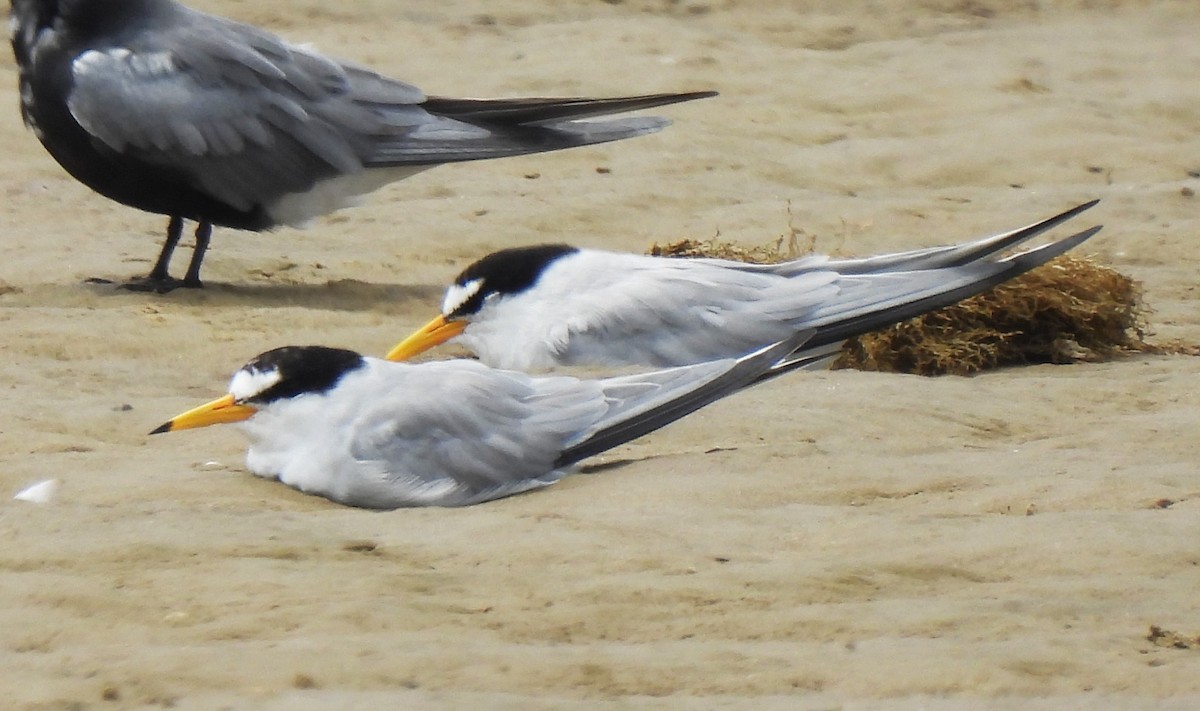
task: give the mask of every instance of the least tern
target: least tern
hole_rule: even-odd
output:
[[[779,360],[800,346],[809,333],[801,333],[742,357],[614,378],[590,380],[564,376],[542,377],[494,369],[467,359],[410,365],[365,357],[351,351],[316,346],[284,347],[258,355],[232,377],[227,395],[173,418],[151,434],[239,421],[250,439],[246,466],[256,474],[346,505],[379,509],[413,506],[467,506],[549,485],[566,475],[575,463],[653,431],[760,379],[767,370],[780,374]]]
[[[548,245],[509,249],[490,254],[466,268],[446,291],[441,313],[391,350],[388,360],[405,360],[448,340],[461,343],[489,366],[526,371],[569,365],[646,365],[670,367],[735,356],[761,343],[778,341],[797,330],[815,331],[796,356],[816,366],[835,353],[843,340],[958,302],[1027,271],[1080,244],[1100,229],[1096,227],[1009,257],[1000,253],[1096,205],[1094,200],[1027,227],[959,245],[916,250],[861,259],[835,260],[819,254],[776,265],[753,265],[714,259],[681,259]]]
[[[579,120],[714,96],[715,92],[660,94],[615,98],[458,99],[427,96],[415,86],[287,42],[259,28],[193,10],[170,0],[11,0],[10,38],[18,66],[22,118],[62,168],[95,191],[122,204],[170,217],[163,249],[149,275],[125,286],[154,291],[201,286],[200,268],[214,225],[258,232],[282,225],[302,226],[379,188],[439,164],[536,153],[623,139],[658,131],[670,122],[654,116],[591,122]],[[192,259],[182,282],[169,276],[169,263],[186,219],[198,222]]]

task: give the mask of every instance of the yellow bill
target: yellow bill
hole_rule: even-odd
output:
[[[424,326],[405,339],[388,353],[386,359],[392,361],[404,361],[460,335],[467,325],[466,321],[454,320],[447,320],[444,316],[439,315]]]
[[[251,406],[236,404],[233,395],[227,395],[178,415],[154,430],[149,434],[155,434],[218,424],[242,421],[256,413],[257,409]]]

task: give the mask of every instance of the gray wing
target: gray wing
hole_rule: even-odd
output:
[[[748,385],[810,336],[805,332],[744,357],[604,380],[584,380],[568,377],[531,377],[520,373],[491,369],[472,361],[446,361],[416,366],[388,363],[383,367],[408,370],[405,377],[393,379],[393,392],[380,394],[356,419],[350,453],[361,465],[352,496],[358,501],[381,508],[422,505],[465,506],[550,485],[563,476],[570,465],[659,428]]]
[[[788,276],[821,269],[832,270],[844,275],[879,273],[893,271],[915,271],[960,266],[991,257],[1031,239],[1095,206],[1100,200],[1092,200],[1051,217],[1020,228],[960,244],[911,250],[862,258],[832,259],[824,255],[809,255],[783,263],[763,265],[744,264],[722,260],[701,260],[709,263],[720,264],[749,271],[767,272]]]
[[[365,491],[365,498],[387,502],[382,507],[422,505],[456,506],[473,504],[549,485],[564,475],[555,463],[566,443],[601,419],[609,407],[597,382],[566,377],[532,378],[523,374],[491,369],[472,361],[449,361],[410,366],[411,374],[397,383],[393,397],[381,396],[357,418],[351,452],[378,487],[376,496]]]
[[[600,380],[608,406],[604,416],[588,429],[579,433],[559,455],[556,466],[567,466],[654,431],[730,394],[764,379],[804,366],[808,360],[788,357],[790,353],[797,351],[812,334],[808,332],[799,332],[782,341],[763,347],[740,358],[708,362],[650,373]]]
[[[1037,267],[1081,244],[1100,230],[1099,225],[1058,241],[1014,255],[995,263],[989,263],[990,270],[978,271],[984,265],[978,263],[956,268],[957,272],[968,273],[977,270],[977,276],[941,284],[923,294],[913,293],[909,297],[867,308],[849,308],[840,315],[829,314],[825,325],[815,329],[811,338],[795,351],[779,361],[754,382],[760,382],[794,370],[811,370],[827,367],[838,354],[845,339],[872,331],[958,302]],[[939,271],[926,272],[937,275]]]
[[[463,100],[429,99],[417,88],[349,63],[335,61],[253,27],[176,6],[177,15],[127,39],[120,47],[86,51],[72,64],[73,86],[67,104],[77,122],[108,149],[183,173],[212,196],[243,211],[286,195],[308,191],[318,180],[369,168],[424,167],[440,163],[510,156],[614,140],[657,131],[669,122],[654,116],[585,123],[571,119],[704,98],[713,92],[604,99]]]
[[[805,345],[805,349],[820,349],[843,340],[959,302],[1039,266],[1081,244],[1100,230],[1099,225],[1059,240],[995,261],[978,261],[962,266],[912,272],[888,272],[877,274],[840,276],[837,283],[842,289],[837,298],[806,315],[800,322],[800,327],[814,329],[814,335]]]
[[[418,104],[425,98],[420,89],[288,44],[255,28],[180,8],[187,17],[132,37],[123,47],[84,52],[72,65],[74,85],[68,99],[69,109],[80,125],[108,148],[154,164],[173,167],[191,176],[197,185],[228,204],[244,210],[282,194],[305,191],[323,177],[359,171],[380,136],[403,135],[434,121]]]
[[[667,367],[740,356],[768,344],[782,340],[803,329],[796,325],[803,317],[838,295],[837,273],[817,270],[791,279],[703,264],[691,260],[615,255],[611,264],[600,264],[589,275],[593,282],[573,298],[564,301],[563,334],[553,334],[548,340],[557,351],[557,361],[566,364],[604,363],[613,361]]]
[[[831,269],[813,268],[788,277],[711,263],[650,257],[613,256],[608,263],[597,263],[591,273],[595,283],[564,304],[563,333],[551,334],[547,341],[557,351],[557,361],[566,364],[604,363],[614,360],[669,366],[737,356],[801,330],[814,330],[804,355],[815,365],[818,348],[826,352],[842,340],[952,304],[1031,269],[1087,240],[1098,227],[1017,255],[1000,259],[977,259],[962,265],[913,271],[887,271],[845,275]]]
[[[580,119],[651,108],[716,96],[716,92],[701,91],[608,98],[546,97],[506,99],[457,99],[430,97],[421,105],[435,120],[418,131],[395,140],[380,141],[368,161],[369,165],[420,165],[504,157],[613,141],[655,132],[671,123],[665,118],[651,116],[621,118],[602,121],[584,121]]]
[[[1092,200],[1051,217],[1017,229],[957,245],[914,250],[859,259],[833,260],[826,266],[843,274],[879,273],[885,271],[907,271],[937,269],[964,265],[984,259],[1016,246],[1074,217],[1098,204],[1099,200]]]

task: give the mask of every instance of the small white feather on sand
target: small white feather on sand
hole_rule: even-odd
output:
[[[59,487],[59,481],[56,479],[49,479],[34,484],[27,487],[18,492],[14,497],[15,500],[25,501],[40,504],[50,503],[56,495]]]

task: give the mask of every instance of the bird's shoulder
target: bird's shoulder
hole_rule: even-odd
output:
[[[570,378],[535,378],[519,373],[492,369],[473,361],[444,361],[412,365],[374,361],[368,369],[386,375],[386,386],[363,377],[362,386],[371,388],[374,396],[361,399],[364,406],[358,411],[351,429],[350,455],[391,482],[406,482],[409,488],[438,492],[439,503],[466,503],[489,499],[548,484],[558,478],[554,463],[565,443],[600,417],[606,406],[598,388],[579,387],[580,382]]]
[[[413,364],[367,359],[367,369],[347,385],[346,398],[361,403],[357,413],[391,430],[401,432],[406,436],[415,436],[422,430],[440,427],[465,428],[475,422],[481,427],[486,419],[517,415],[521,401],[536,390],[536,380],[527,374],[490,368],[474,360],[458,359]]]
[[[185,173],[196,187],[220,201],[243,211],[270,204],[282,195],[307,192],[319,179],[361,171],[363,156],[375,133],[401,132],[430,119],[416,104],[424,98],[419,89],[288,43],[262,29],[183,8],[186,18],[147,24],[136,31],[115,35],[107,43],[97,42],[77,56],[71,64],[71,85],[64,100],[74,122],[107,150],[152,165],[163,165]]]
[[[619,315],[623,319],[659,319],[699,309],[705,311],[722,307],[729,302],[752,298],[755,293],[782,284],[786,278],[769,271],[740,269],[737,264],[712,260],[697,260],[624,253],[582,250],[578,257],[562,260],[552,279],[548,279],[545,296],[560,298],[565,305],[569,301],[578,314],[590,313]]]
[[[439,439],[449,432],[464,438],[493,442],[497,433],[509,433],[514,437],[539,437],[542,430],[558,432],[570,430],[572,418],[590,419],[601,416],[606,407],[600,383],[561,375],[535,376],[516,371],[492,368],[474,360],[449,360],[413,364],[367,359],[367,369],[346,385],[347,402],[357,403],[355,415],[360,421],[372,423],[376,438]]]
[[[564,260],[564,269],[543,293],[527,295],[522,309],[514,306],[508,321],[520,317],[526,330],[541,323],[537,346],[551,351],[555,363],[636,363],[670,366],[736,355],[788,335],[794,315],[808,313],[835,288],[836,274],[818,269],[789,277],[761,269],[743,270],[737,264],[712,260],[695,260],[609,253],[588,260],[584,253],[574,266]]]
[[[426,97],[416,86],[388,78],[363,67],[327,56],[310,47],[294,44],[262,28],[177,5],[177,11],[133,29],[97,39],[81,50],[72,64],[76,82],[105,78],[145,90],[150,83],[183,82],[211,93],[196,98],[212,102],[212,92],[246,95],[275,93],[309,101],[340,97],[356,98],[360,92],[368,100],[384,98],[391,104],[419,103]]]
[[[630,292],[659,289],[672,285],[685,284],[720,272],[719,267],[694,262],[690,260],[663,258],[643,254],[592,249],[581,249],[554,262],[538,285],[544,289],[553,288],[578,294],[607,290]]]
[[[80,48],[72,66],[76,81],[108,77],[127,83],[142,82],[189,81],[206,87],[219,87],[226,91],[246,91],[286,87],[288,77],[309,77],[328,90],[343,91],[346,84],[345,73],[337,63],[311,51],[302,51],[270,33],[248,25],[182,8],[186,15],[168,22],[147,23],[136,30],[97,39]]]

